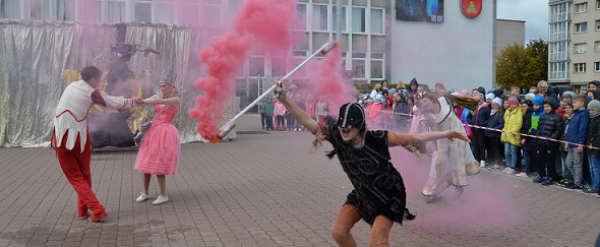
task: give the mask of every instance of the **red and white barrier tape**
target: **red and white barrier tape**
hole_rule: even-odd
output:
[[[481,129],[494,131],[508,133],[533,138],[551,141],[561,143],[576,145],[582,145],[587,148],[596,150],[600,150],[600,147],[586,146],[582,144],[575,143],[549,138],[537,136],[526,134],[519,133],[497,129],[490,128],[479,126],[472,125],[468,124],[463,124],[464,126],[476,128]],[[415,115],[400,113],[391,112],[393,115],[394,114],[398,115],[402,115],[411,117],[411,118],[415,116]],[[372,110],[373,111],[380,112],[388,114],[391,113],[386,111],[382,111]],[[364,110],[367,111],[369,110]]]

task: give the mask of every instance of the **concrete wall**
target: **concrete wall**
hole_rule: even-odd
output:
[[[470,89],[483,86],[487,89],[491,88],[494,77],[493,69],[494,65],[494,40],[493,36],[494,22],[494,1],[484,0],[481,14],[474,18],[468,18],[462,13],[460,1],[446,0],[444,4],[444,23],[437,23],[402,21],[395,20],[395,9],[392,10],[391,31],[391,81],[395,82],[401,79],[407,84],[415,76],[420,83],[428,84],[432,88],[435,83],[442,82],[451,90]]]
[[[499,53],[508,46],[514,44],[525,45],[525,21],[496,19],[496,32],[494,46],[496,57],[501,54]],[[497,86],[496,81],[496,75],[494,72],[494,89]],[[494,60],[497,61],[497,59]]]

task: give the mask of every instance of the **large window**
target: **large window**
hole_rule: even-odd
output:
[[[585,73],[586,71],[586,63],[575,63],[574,66],[574,73]]]
[[[20,12],[21,8],[20,7],[20,0],[0,0],[0,19],[21,19]]]
[[[297,14],[298,18],[301,23],[303,31],[304,30],[306,30],[307,14],[307,5],[305,4],[298,3],[296,6]]]
[[[365,75],[366,67],[366,53],[362,53],[358,52],[352,54],[352,64],[353,78],[366,78],[366,73]]]
[[[550,55],[549,59],[550,61],[557,60],[562,60],[569,59],[568,47],[568,43],[566,42],[562,42],[558,43],[550,43],[549,46]]]
[[[582,13],[587,12],[587,2],[584,3],[576,4],[575,3],[575,7],[576,13]]]
[[[586,53],[587,49],[587,43],[578,43],[580,44],[575,44],[575,47],[574,52],[577,53]]]
[[[286,73],[287,75],[286,62],[287,59],[283,57],[274,57],[271,59],[272,75],[274,77],[283,77]]]
[[[365,8],[357,7],[352,7],[352,32],[355,33],[365,33],[366,31],[366,17]]]
[[[595,70],[595,72],[600,72],[600,62],[594,62]]]
[[[207,26],[215,27],[219,26],[221,22],[220,21],[221,16],[220,11],[220,5],[214,5],[210,4],[212,5],[205,5],[204,8],[204,24]]]
[[[342,6],[342,10],[340,14],[341,16],[341,28],[342,32],[347,32],[347,24],[346,19],[347,21],[347,16],[346,11],[347,13],[347,8],[346,6]],[[335,31],[337,31],[337,25],[338,27],[337,20],[337,6],[333,5],[335,6],[332,6],[332,12],[333,26],[332,30]]]
[[[152,3],[148,1],[138,1],[134,2],[134,22],[152,22]]]
[[[575,24],[575,32],[578,33],[582,33],[587,32],[587,22],[581,22],[583,23],[579,23]]]
[[[313,4],[312,21],[312,26],[314,31],[328,31],[327,20],[328,22],[328,6],[326,5]]]
[[[551,80],[569,79],[569,72],[568,67],[569,69],[569,63],[567,62],[559,62],[557,63],[550,63],[549,68],[550,66],[550,74],[549,76]]]
[[[51,2],[46,0],[31,0],[30,5],[31,14],[30,16],[31,20],[50,21],[51,21]]]
[[[107,22],[111,24],[117,23],[121,23],[126,22],[126,7],[125,9],[126,3],[123,1],[108,1],[107,12],[108,16],[107,17]]]
[[[569,16],[567,8],[569,8],[568,7],[567,3],[564,3],[560,4],[553,5],[549,8],[551,8],[551,22],[561,21],[563,20],[567,20]]]
[[[384,77],[385,72],[384,59],[384,54],[382,53],[371,53],[371,69],[370,67],[371,73],[371,78],[374,79],[383,79]]]
[[[559,23],[556,23],[550,24],[550,31],[549,29],[550,35],[550,41],[566,40],[568,37],[568,27],[569,23],[567,22],[563,22]]]
[[[182,16],[182,23],[183,25],[192,26],[198,26],[202,24],[200,19],[201,15],[198,13],[200,13],[200,9],[199,5],[197,1],[192,1],[188,0],[187,2],[182,3],[181,7],[182,11],[181,10]]]
[[[249,69],[248,67],[249,74],[247,74],[251,77],[261,76],[265,76],[265,64],[264,57],[260,57],[256,56],[257,57],[250,57],[249,62]]]
[[[75,0],[56,0],[52,1],[48,0],[30,0],[30,19],[38,21],[75,21]]]
[[[371,22],[371,33],[374,34],[384,34],[384,9],[375,8],[371,8],[371,17],[370,15]]]

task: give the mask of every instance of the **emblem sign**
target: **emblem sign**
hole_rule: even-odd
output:
[[[476,17],[481,13],[482,7],[482,0],[462,0],[462,4],[461,7],[463,12],[467,17],[472,18]]]

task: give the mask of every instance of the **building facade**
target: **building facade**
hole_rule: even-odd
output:
[[[525,21],[516,20],[496,19],[495,24],[495,29],[494,50],[496,55],[494,60],[494,64],[496,64],[497,60],[497,55],[500,55],[501,51],[505,49],[508,46],[516,44],[523,46],[525,45]],[[497,88],[496,80],[495,65],[494,65],[494,72],[493,87]]]
[[[392,67],[391,76],[391,81],[395,82],[399,80],[408,83],[414,77],[420,82],[432,86],[438,82],[445,84],[448,90],[472,89],[482,86],[487,89],[491,88],[495,73],[495,52],[494,48],[495,38],[496,0],[480,0],[481,8],[476,12],[477,16],[473,17],[468,16],[470,10],[465,11],[461,1],[438,1],[438,3],[443,3],[443,17],[437,16],[435,23],[433,20],[421,21],[392,20],[390,39],[391,47],[390,54]],[[397,16],[399,9],[394,8],[392,15]],[[407,2],[399,0],[394,2]]]
[[[600,0],[549,0],[549,82],[553,85],[573,85],[576,90],[585,89],[588,82],[592,80],[597,80],[600,76]]]

